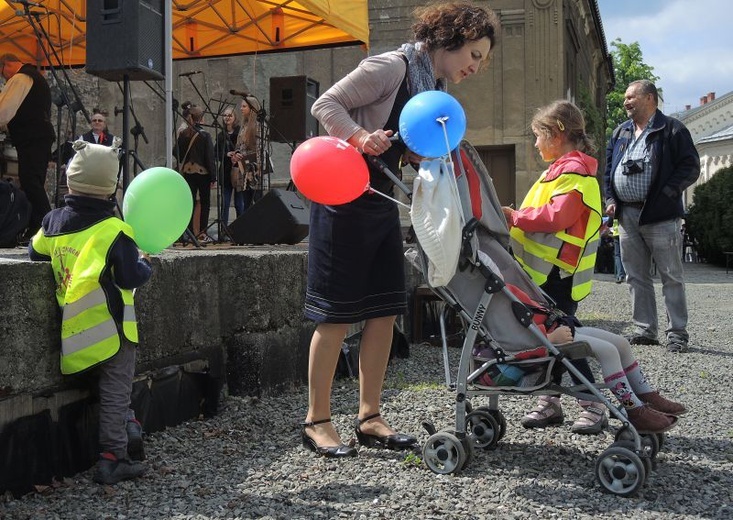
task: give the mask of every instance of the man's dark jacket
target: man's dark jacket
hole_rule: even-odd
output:
[[[684,217],[684,210],[682,200],[682,193],[699,178],[700,170],[700,160],[688,129],[677,119],[665,116],[658,109],[654,116],[653,125],[646,137],[646,141],[652,166],[652,182],[640,215],[639,224],[644,225]],[[618,164],[622,159],[626,149],[633,139],[634,127],[632,120],[627,120],[615,129],[606,149],[606,168],[604,176],[605,199],[607,204],[616,203],[616,219],[623,213],[623,202],[619,200],[612,184],[612,178]]]

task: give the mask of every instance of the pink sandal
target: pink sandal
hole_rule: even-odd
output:
[[[608,426],[608,419],[603,408],[595,402],[580,400],[578,402],[583,409],[580,415],[572,425],[571,430],[574,433],[586,435],[593,435],[598,434]]]
[[[558,425],[564,423],[564,417],[560,401],[560,397],[556,396],[543,396],[539,396],[537,407],[522,418],[521,422],[522,426],[529,429],[534,428],[542,428],[551,425]]]

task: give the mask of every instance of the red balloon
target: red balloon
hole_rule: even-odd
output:
[[[310,138],[302,143],[294,152],[290,162],[291,177],[295,185],[304,196],[315,202],[328,205],[338,205],[353,201],[369,189],[369,172],[365,160],[356,149],[343,140],[328,136]]]

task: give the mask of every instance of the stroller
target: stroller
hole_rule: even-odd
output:
[[[557,346],[549,341],[533,321],[533,312],[506,285],[516,286],[534,301],[553,309],[553,303],[529,277],[509,252],[509,232],[491,179],[476,151],[468,142],[463,141],[451,155],[455,181],[452,192],[463,214],[456,270],[442,279],[448,283],[435,285],[430,281],[436,277],[416,227],[417,247],[405,254],[422,273],[431,288],[446,304],[440,320],[447,387],[455,391],[455,427],[438,431],[428,422],[422,423],[430,435],[423,448],[423,460],[430,470],[439,474],[458,473],[470,463],[476,448],[494,448],[505,434],[507,423],[499,407],[499,396],[503,394],[536,395],[558,393],[605,404],[613,417],[622,422],[613,444],[599,455],[595,465],[596,477],[605,491],[621,496],[633,496],[645,482],[664,437],[660,434],[640,434],[630,423],[624,410],[611,404],[603,392],[604,385],[593,385],[572,365],[571,360],[592,355],[589,345],[583,341]],[[461,317],[465,334],[456,377],[452,381],[445,330],[446,315],[451,309]],[[568,387],[555,382],[564,370],[573,373],[582,384]],[[488,396],[489,405],[472,408],[470,398]],[[411,192],[400,182],[395,183],[412,198],[414,223],[417,192]]]

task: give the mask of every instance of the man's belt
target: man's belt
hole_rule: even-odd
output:
[[[627,206],[639,209],[643,208],[644,203],[643,201],[639,202],[626,202],[622,201],[621,203],[623,206]]]

